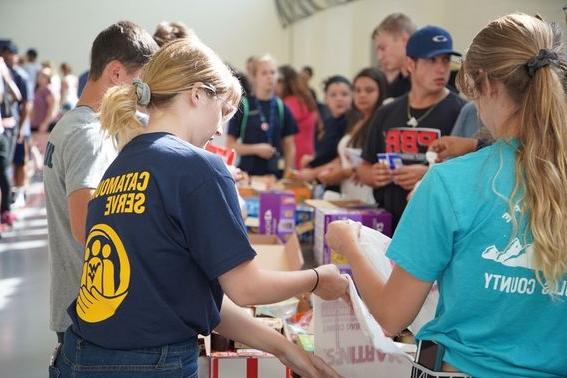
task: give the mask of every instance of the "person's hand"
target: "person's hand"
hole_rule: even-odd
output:
[[[272,158],[275,154],[276,153],[276,149],[270,144],[266,143],[260,143],[255,145],[255,154],[260,157],[264,159],[268,159]]]
[[[317,174],[316,170],[315,170],[311,168],[304,168],[302,169],[294,172],[294,177],[300,180],[307,181],[311,181],[315,180]]]
[[[406,190],[412,190],[417,182],[422,179],[427,171],[428,167],[424,165],[418,164],[414,164],[410,165],[405,165],[397,169],[392,172],[393,182],[401,187]]]
[[[294,372],[302,377],[313,378],[320,378],[329,377],[336,378],[340,377],[334,370],[318,357],[299,348],[298,346],[288,342],[285,346],[281,353],[277,353],[276,356],[283,364],[293,370]]]
[[[33,143],[38,149],[42,156],[45,153],[48,139],[50,134],[46,131],[39,131],[34,134],[33,135]]]
[[[303,168],[307,167],[307,166],[314,158],[314,156],[310,155],[304,155],[300,160],[300,167],[298,168]]]
[[[372,177],[371,178],[373,188],[380,188],[386,186],[392,182],[392,172],[386,164],[382,163],[374,163],[371,168]]]
[[[352,170],[344,169],[340,166],[336,165],[331,165],[322,171],[317,175],[317,179],[323,184],[328,185],[338,185],[345,179],[352,175]]]
[[[334,300],[343,296],[346,294],[348,287],[348,282],[347,278],[341,275],[337,267],[332,264],[328,264],[316,268],[319,277],[319,281],[316,288],[313,293],[321,298],[325,300]]]
[[[442,162],[451,157],[461,156],[468,153],[473,152],[476,150],[478,144],[478,140],[474,138],[468,138],[453,136],[444,136],[434,141],[429,145],[429,150],[437,153],[437,162]]]
[[[229,166],[229,171],[235,181],[235,182],[239,182],[243,181],[248,180],[248,174],[239,168],[233,166]]]
[[[17,143],[20,144],[24,143],[25,139],[21,128],[19,128],[17,135]]]
[[[355,222],[342,220],[332,222],[328,225],[325,237],[328,247],[334,251],[344,256],[348,259],[352,258],[353,254],[360,253],[360,249],[358,247],[358,237],[360,230],[360,224]]]

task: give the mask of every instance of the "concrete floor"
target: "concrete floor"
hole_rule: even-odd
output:
[[[51,352],[56,343],[56,335],[48,329],[49,309],[49,273],[47,243],[47,224],[41,183],[32,185],[27,207],[16,211],[18,218],[12,231],[2,232],[0,242],[0,378],[43,378],[48,376],[47,369]]]

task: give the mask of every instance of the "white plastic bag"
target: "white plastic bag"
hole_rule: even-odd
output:
[[[359,222],[349,221],[352,227],[358,228],[359,244],[362,250],[367,256],[375,269],[382,278],[386,281],[389,277],[392,271],[392,262],[387,258],[385,254],[390,243],[391,239],[378,231],[360,224]],[[391,348],[394,343],[383,332],[381,328],[369,311],[367,307],[358,294],[354,284],[351,280],[349,288],[349,292],[354,311],[366,336],[371,340],[376,349],[383,351],[385,353],[392,353]],[[438,299],[438,293],[435,283],[422,308],[409,328],[416,335],[424,324],[433,319],[437,305]]]

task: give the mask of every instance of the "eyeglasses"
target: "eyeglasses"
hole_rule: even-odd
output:
[[[216,100],[221,102],[222,120],[223,122],[227,122],[233,117],[237,110],[237,107],[224,98],[217,94],[215,89],[207,85],[203,85],[202,88],[210,92],[211,96]]]

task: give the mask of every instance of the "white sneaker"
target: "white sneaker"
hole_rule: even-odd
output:
[[[23,189],[18,189],[15,193],[14,201],[12,205],[13,208],[21,208],[25,207],[26,203],[25,193],[25,189],[21,188]]]

